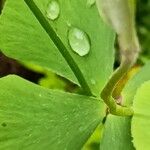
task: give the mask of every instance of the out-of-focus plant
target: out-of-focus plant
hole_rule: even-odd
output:
[[[142,51],[139,59],[144,63],[148,61],[150,58],[150,1],[148,0],[137,0],[137,17],[136,17],[138,33],[142,49]]]

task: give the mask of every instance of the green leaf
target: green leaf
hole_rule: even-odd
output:
[[[111,149],[114,150],[133,150],[135,149],[132,142],[131,129],[131,117],[121,117],[110,115],[109,115],[106,122],[105,127],[103,138],[101,142],[100,149],[102,150],[106,150],[108,149],[108,145],[111,145]],[[137,90],[144,82],[150,80],[150,75],[149,77],[150,71],[150,62],[149,62],[129,81],[122,93],[124,100],[124,105],[128,105],[132,106],[133,100]]]
[[[81,148],[93,132],[97,126],[102,120],[105,113],[105,106],[103,102],[96,99],[84,96],[76,95],[65,93],[58,91],[49,90],[29,82],[16,76],[9,76],[0,79],[0,143],[0,149],[15,150],[31,150],[35,149],[40,150],[46,150],[50,149],[57,150],[76,150]]]
[[[138,90],[136,95],[134,99],[134,103],[133,106],[135,113],[132,119],[132,127],[131,129],[133,138],[134,146],[135,146],[137,150],[143,150],[141,149],[148,150],[150,149],[149,143],[150,143],[150,109],[150,99],[149,101],[150,95],[150,81],[147,82],[145,82]]]
[[[109,150],[134,150],[133,145],[130,141],[133,139],[129,136],[130,127],[126,125],[125,126],[127,119],[128,118],[116,116],[110,115],[108,115],[107,119],[105,124],[103,137],[100,144],[100,150]]]
[[[129,105],[132,106],[133,104],[133,100],[138,88],[145,82],[149,80],[150,80],[150,75],[149,77],[150,71],[150,61],[147,63],[146,63],[144,67],[143,66],[141,70],[140,68],[140,70],[128,83],[123,91],[123,95],[125,100],[124,103],[125,105]]]
[[[51,26],[68,51],[83,75],[85,79],[93,94],[98,95],[110,75],[112,71],[113,65],[113,55],[114,33],[107,27],[103,24],[99,16],[95,5],[90,8],[86,6],[86,0],[73,0],[69,1],[59,0],[60,8],[60,14],[58,19],[54,21],[49,21]],[[79,84],[74,74],[70,68],[67,64],[65,58],[63,58],[59,51],[56,47],[56,43],[52,42],[33,14],[24,2],[23,0],[7,0],[0,21],[0,34],[3,35],[0,39],[0,47],[5,54],[18,60],[26,62],[27,61],[41,66],[50,69],[58,74],[67,78],[75,83]],[[89,54],[83,57],[79,56],[71,50],[71,48],[68,42],[68,32],[70,28],[68,24],[72,27],[76,27],[85,32],[88,36],[90,41],[91,47]],[[33,0],[42,12],[46,18],[46,13],[47,7],[49,0]]]
[[[104,126],[103,124],[100,124],[96,129],[92,135],[85,144],[82,149],[83,150],[97,150],[99,148],[101,137],[103,132]]]

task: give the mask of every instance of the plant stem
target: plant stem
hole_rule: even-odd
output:
[[[35,16],[41,25],[45,30],[47,33],[49,37],[54,43],[68,64],[78,80],[80,84],[86,95],[91,96],[92,94],[91,90],[88,85],[88,84],[85,79],[81,71],[76,63],[61,40],[55,32],[54,30],[49,23],[40,10],[36,5],[33,0],[24,0],[27,5]]]
[[[132,66],[133,66],[137,59],[139,51],[137,50],[138,51],[131,50],[133,51],[126,50],[122,52],[121,57],[121,64],[119,68],[115,71],[110,79],[106,85],[101,93],[101,97],[107,105],[109,108],[110,113],[115,115],[124,116],[132,116],[133,114],[133,110],[131,108],[125,107],[118,105],[117,104],[115,100],[112,96],[113,92],[115,88],[115,87],[122,77],[124,77],[124,76]]]

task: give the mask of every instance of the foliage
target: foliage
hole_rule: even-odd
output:
[[[140,126],[148,113],[148,108],[144,112],[145,107],[140,98],[147,100],[148,92],[143,95],[144,91],[148,91],[149,85],[146,81],[150,80],[149,74],[150,72],[150,63],[146,63],[133,78],[131,78],[123,90],[122,95],[123,99],[122,106],[134,106],[135,112],[133,116],[133,120],[131,125],[131,117],[115,116],[109,113],[107,107],[100,97],[100,93],[112,74],[114,61],[114,45],[115,33],[102,20],[99,16],[96,5],[93,5],[93,1],[81,0],[75,0],[66,1],[62,0],[56,1],[60,8],[60,12],[55,10],[57,14],[49,14],[47,19],[47,13],[50,0],[14,0],[7,0],[0,19],[0,35],[4,35],[0,37],[0,49],[8,56],[20,61],[25,64],[35,64],[31,67],[46,74],[48,79],[55,80],[53,87],[49,89],[49,85],[46,85],[43,78],[39,83],[47,88],[39,86],[17,76],[11,75],[0,79],[0,149],[13,150],[25,149],[26,150],[31,150],[35,149],[40,150],[46,149],[63,150],[70,150],[87,149],[92,147],[91,142],[95,141],[95,148],[104,150],[111,149],[119,150],[130,149],[139,149],[148,141],[137,142],[141,136]],[[49,70],[53,72],[75,84],[83,91],[79,94],[63,92],[57,89],[64,89],[66,83],[62,81],[58,81],[53,73],[49,73]],[[135,126],[139,119],[139,115],[141,120],[139,126]],[[146,134],[145,130],[143,130],[148,139],[150,134]],[[137,89],[145,82],[146,82],[139,90]],[[136,93],[135,102],[133,105],[133,100]],[[144,124],[147,130],[150,128]],[[88,50],[86,53],[81,50]],[[76,34],[70,38],[71,34]],[[134,139],[132,143],[132,135]],[[36,67],[38,64],[39,68]]]
[[[131,128],[131,117],[120,117],[109,115],[106,122],[104,131],[104,135],[102,141],[101,140],[102,145],[102,149],[107,150],[109,145],[111,145],[112,150],[114,149],[118,150],[122,149],[123,150],[129,149],[133,150],[134,149],[132,141]],[[132,106],[133,100],[137,90],[144,82],[150,80],[149,71],[150,73],[150,63],[149,63],[143,67],[135,76],[131,78],[125,87],[122,93],[122,96],[124,99],[123,103],[125,106],[128,105]],[[110,132],[113,135],[111,136],[110,137]],[[137,129],[136,132],[139,132]],[[137,148],[138,150],[138,147]]]

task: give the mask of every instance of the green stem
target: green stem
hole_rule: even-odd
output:
[[[91,96],[92,94],[91,90],[88,85],[81,71],[76,63],[61,40],[55,32],[49,23],[40,10],[33,1],[34,0],[24,0],[27,5],[35,16],[41,25],[45,30],[47,33],[49,37],[54,43],[58,49],[59,51],[65,59],[70,67],[74,73],[80,84],[86,95],[87,95]]]
[[[123,52],[121,56],[122,56],[122,59],[120,67],[115,71],[110,79],[106,85],[101,93],[101,97],[107,105],[109,108],[110,113],[115,115],[124,116],[129,116],[133,115],[133,110],[131,108],[125,107],[118,105],[117,104],[115,100],[112,96],[113,92],[115,88],[115,87],[120,80],[128,71],[134,64],[138,56],[138,51],[131,51],[127,50]]]

